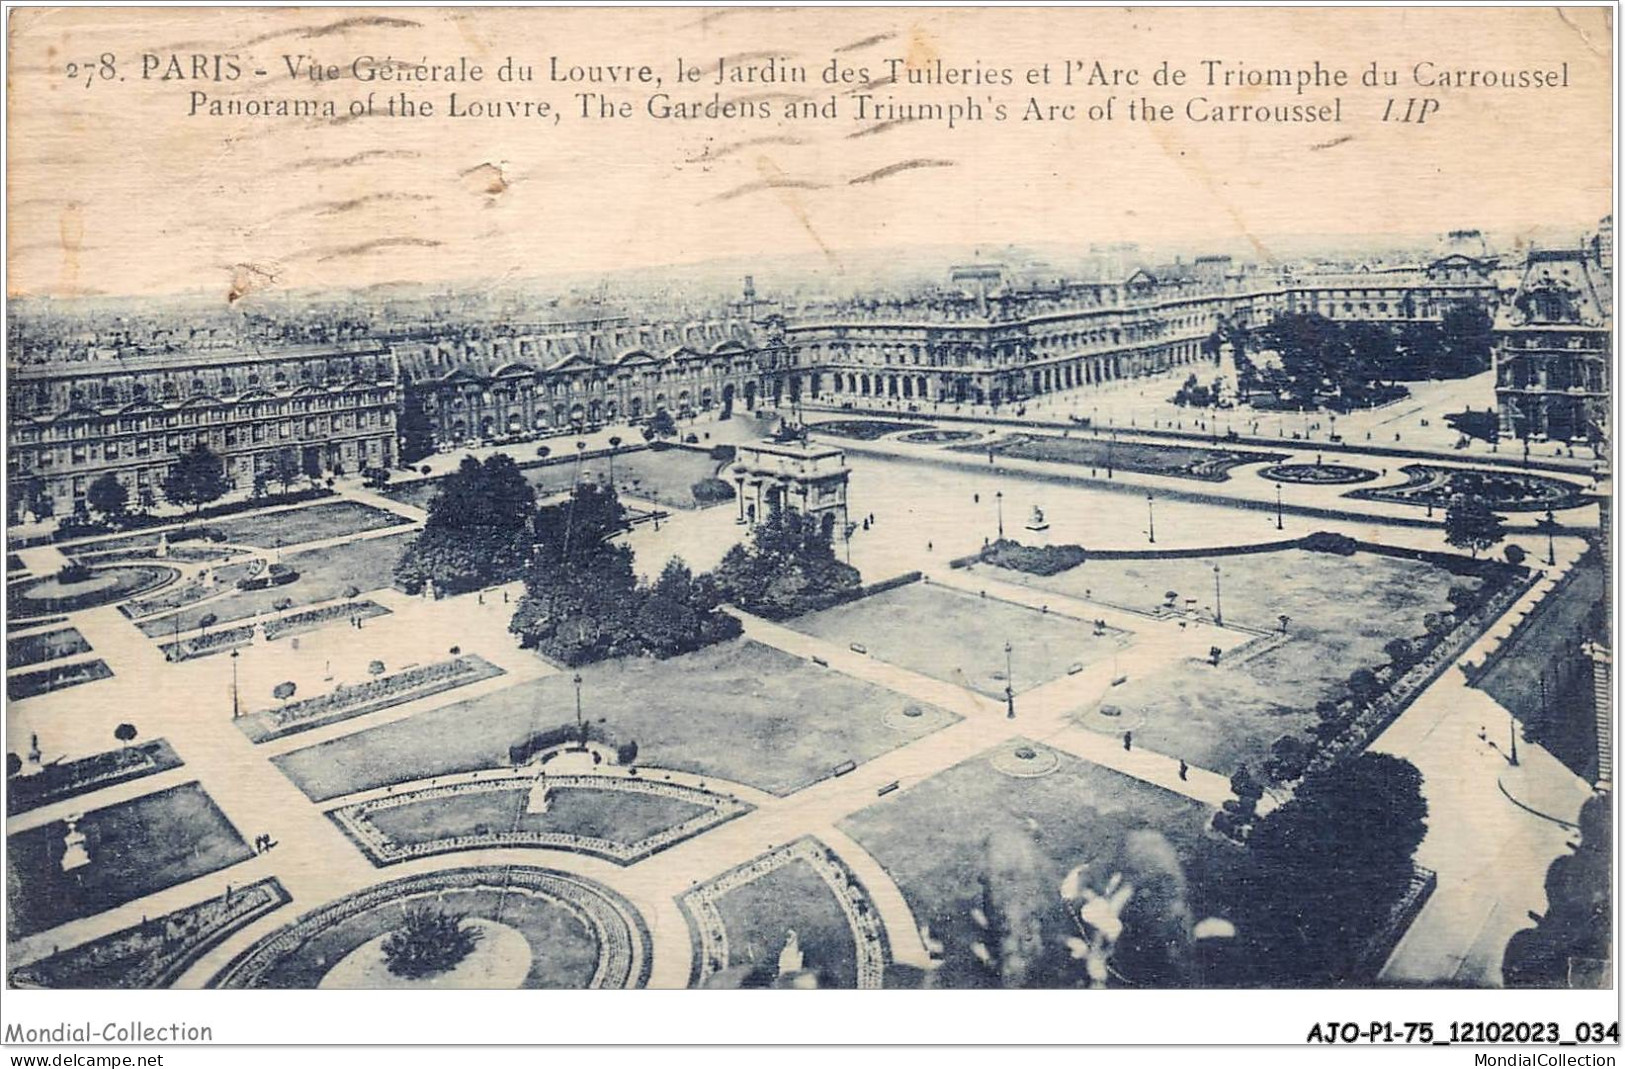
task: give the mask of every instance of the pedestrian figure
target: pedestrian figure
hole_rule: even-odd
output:
[[[1132,747],[1132,731],[1125,731],[1123,738],[1123,743],[1125,751],[1131,751]]]
[[[1180,781],[1187,781],[1188,777],[1188,771],[1189,767],[1184,759],[1180,759],[1179,764],[1179,769],[1178,773]]]
[[[975,493],[973,496],[973,503],[979,504],[979,493]]]
[[[482,606],[484,605],[483,591],[477,595],[478,600],[477,603]]]
[[[928,540],[928,552],[934,552],[934,543]]]

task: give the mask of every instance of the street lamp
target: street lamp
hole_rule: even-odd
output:
[[[1215,623],[1222,626],[1223,621],[1222,612],[1221,569],[1220,565],[1216,563],[1213,568],[1215,580]]]
[[[1282,496],[1282,489],[1281,484],[1278,480],[1275,484],[1277,503],[1277,531],[1284,530]]]
[[[230,654],[232,671],[232,716],[234,720],[240,716],[240,708],[238,682],[238,666],[239,650],[233,649]]]
[[[997,526],[999,539],[1003,541],[1004,535],[1004,528],[1002,516],[1002,489],[995,493],[997,512]]]
[[[1155,543],[1154,512],[1154,496],[1152,492],[1148,490],[1146,497],[1148,510],[1148,541],[1151,545]]]
[[[1004,651],[1006,655],[1006,687],[1007,719],[1014,719],[1016,715],[1013,698],[1012,657],[1012,645],[1007,640],[1004,645]]]
[[[581,745],[585,750],[586,737],[582,709],[582,676],[577,672],[573,678],[575,690],[577,727]]]
[[[1548,551],[1546,563],[1550,566],[1555,566],[1555,556],[1554,533],[1556,525],[1555,516],[1552,509],[1548,508],[1546,517],[1541,525],[1545,527],[1548,538]]]

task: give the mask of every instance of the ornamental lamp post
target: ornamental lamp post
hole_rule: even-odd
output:
[[[1012,657],[1012,645],[1007,640],[1004,645],[1004,651],[1006,655],[1006,689],[1007,719],[1013,720],[1016,716],[1013,697]]]
[[[1222,626],[1223,622],[1222,613],[1221,567],[1217,562],[1213,568],[1215,580],[1215,624]]]
[[[1542,525],[1545,527],[1548,538],[1548,551],[1546,563],[1550,566],[1555,566],[1555,555],[1554,532],[1557,525],[1553,510],[1549,507]]]
[[[1277,480],[1275,485],[1277,501],[1277,530],[1280,531],[1284,529],[1282,494],[1282,487],[1280,482]]]
[[[1003,540],[1004,536],[1004,528],[1002,516],[1002,489],[995,493],[997,513],[997,528],[999,540]]]
[[[238,649],[233,649],[230,654],[232,673],[232,718],[237,719],[240,715],[240,706],[238,680],[238,663],[239,653]]]
[[[577,672],[572,679],[575,689],[576,713],[577,726],[581,746],[585,750],[586,736],[582,708],[582,676]]]
[[[1155,545],[1154,510],[1154,496],[1152,492],[1148,490],[1146,496],[1148,511],[1148,542]]]

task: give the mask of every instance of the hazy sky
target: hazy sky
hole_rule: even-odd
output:
[[[843,250],[915,245],[1130,241],[1161,245],[1286,234],[1430,233],[1468,226],[1507,234],[1546,224],[1585,227],[1610,210],[1612,27],[1608,9],[804,10],[799,11],[397,9],[16,11],[12,14],[8,257],[10,293],[128,293],[358,285],[394,280],[440,281],[602,270],[757,254],[816,254],[838,271]],[[421,100],[550,101],[563,119],[188,117],[193,91],[221,101],[293,99],[346,103],[372,90],[376,109],[403,87]],[[890,57],[912,72],[1011,68],[1015,85],[872,85],[878,103],[980,102],[988,122],[857,121],[855,85],[826,86],[819,75],[832,58],[883,81]],[[632,107],[634,118],[583,122],[571,92],[590,87],[546,81],[551,56],[561,64],[649,64],[663,84],[606,90]],[[654,91],[679,101],[825,104],[835,96],[838,119],[652,120],[644,107]],[[1200,95],[1213,104],[1342,104],[1341,124],[1259,125],[1184,121],[1185,102]],[[1204,58],[1257,68],[1343,67],[1355,83],[1343,88],[1208,88]],[[487,79],[471,84],[358,83],[348,72],[356,55],[482,65]],[[1413,82],[1415,63],[1446,69],[1559,71],[1568,63],[1567,89],[1426,89]],[[1056,83],[1066,62],[1140,68],[1138,87],[1027,86],[1027,70],[1047,62]],[[771,57],[807,69],[807,84],[712,85],[719,56],[759,65]],[[170,53],[235,54],[244,73],[238,81],[158,80]],[[1379,121],[1388,96],[1439,100],[1426,124]],[[290,81],[282,57],[304,55],[345,68],[338,81]],[[1179,122],[1128,121],[1126,104],[1143,95],[1174,106]],[[1079,109],[1074,119],[1019,121],[1028,97]],[[1398,88],[1362,88],[1358,76],[1373,61],[1400,74]],[[494,75],[507,56],[535,68],[535,82],[499,82]],[[1188,72],[1185,86],[1148,84],[1163,59]],[[705,69],[700,85],[674,85],[678,57]],[[1114,122],[1089,122],[1085,112],[1113,96]],[[114,53],[114,78],[99,78],[101,53]],[[154,78],[142,78],[142,52],[157,56]],[[999,101],[1011,118],[990,121]]]

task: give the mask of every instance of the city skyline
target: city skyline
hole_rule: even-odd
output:
[[[183,120],[175,87],[60,89],[41,65],[16,64],[9,260],[11,293],[153,293],[367,285],[387,281],[525,277],[538,267],[578,274],[796,250],[836,266],[850,251],[916,245],[1040,241],[1075,228],[1084,240],[1181,244],[1203,234],[1262,247],[1264,236],[1313,226],[1326,234],[1433,233],[1459,226],[1468,203],[1480,228],[1517,235],[1533,222],[1576,226],[1607,213],[1612,192],[1608,142],[1588,133],[1610,98],[1609,52],[1597,9],[1579,9],[1568,23],[1536,9],[1405,11],[1405,57],[1468,57],[1489,68],[1533,57],[1570,63],[1571,85],[1560,97],[1510,91],[1439,90],[1447,106],[1431,127],[1379,122],[1371,100],[1342,128],[1006,123],[946,131],[934,122],[718,125],[562,123],[555,127],[399,125],[400,121]],[[993,11],[858,12],[834,21],[813,12],[732,11],[695,31],[693,14],[551,12],[502,16],[503,34],[490,33],[485,13],[421,13],[383,25],[299,24],[261,12],[245,18],[264,33],[186,21],[185,39],[164,37],[175,15],[144,16],[143,48],[184,41],[208,52],[269,36],[262,60],[302,49],[336,59],[359,49],[439,57],[449,39],[479,55],[585,53],[615,36],[626,53],[666,67],[685,45],[718,55],[760,52],[767,43],[810,64],[818,56],[966,57],[1015,65],[1058,57],[1075,40],[1090,54],[1145,66],[1170,56],[1194,69],[1226,30],[1218,10],[1056,11],[1050,36],[1013,29]],[[1348,42],[1378,38],[1394,15],[1373,9],[1325,16],[1266,9],[1251,25],[1282,62],[1326,58],[1356,70],[1371,58]],[[26,56],[35,34],[58,33],[77,55],[113,31],[81,13],[20,13],[13,47]],[[354,87],[341,80],[299,89],[318,97]]]

